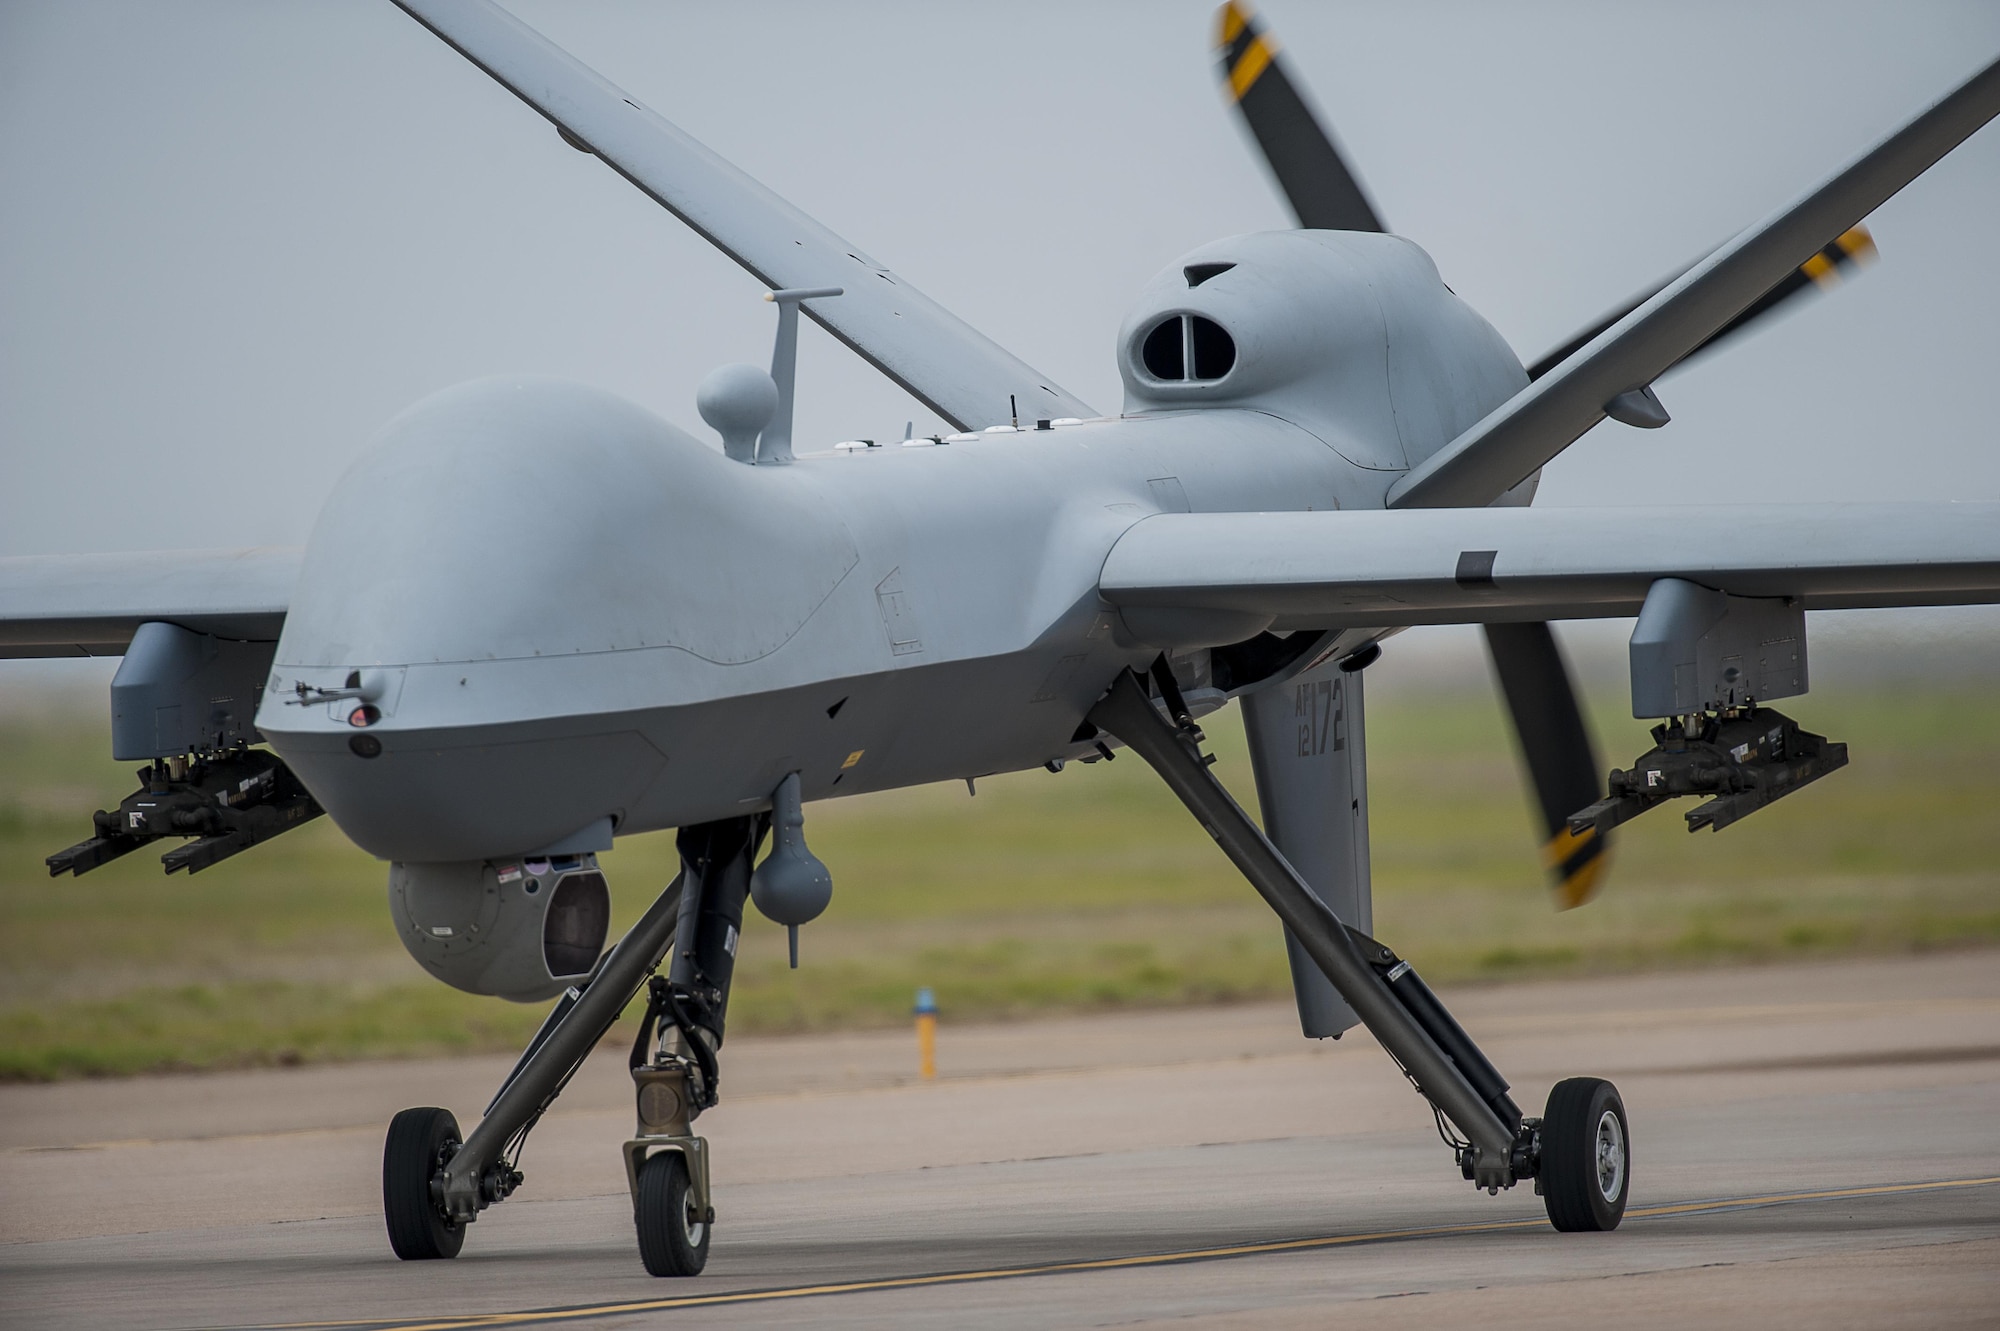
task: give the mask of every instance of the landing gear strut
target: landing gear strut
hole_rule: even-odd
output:
[[[755,815],[684,829],[678,840],[684,870],[582,984],[564,995],[505,1081],[476,1128],[462,1137],[452,1113],[436,1107],[405,1110],[393,1120],[385,1143],[383,1177],[384,1212],[393,1251],[405,1261],[454,1257],[480,1211],[507,1198],[525,1179],[517,1166],[525,1139],[629,1001],[672,950],[670,976],[650,979],[647,1012],[632,1059],[640,1130],[624,1148],[642,1259],[654,1275],[697,1275],[705,1263],[714,1221],[706,1141],[690,1132],[693,1117],[716,1103],[723,1022],[754,854],[767,829],[767,816]]]
[[[1155,769],[1276,913],[1348,1004],[1431,1104],[1466,1178],[1491,1194],[1547,1172],[1543,1194],[1557,1229],[1612,1229],[1621,1219],[1629,1176],[1629,1137],[1617,1092],[1606,1082],[1579,1079],[1556,1087],[1545,1120],[1524,1118],[1508,1094],[1508,1084],[1413,970],[1387,947],[1345,925],[1290,865],[1211,773],[1197,729],[1169,676],[1160,682],[1164,717],[1133,672],[1125,672],[1089,714],[1088,721],[1117,737]]]
[[[695,1027],[682,996],[669,981],[656,975],[650,982],[648,1008],[631,1055],[630,1068],[636,1087],[638,1131],[623,1147],[641,1258],[649,1274],[662,1277],[696,1275],[705,1267],[715,1213],[710,1196],[708,1151],[705,1139],[692,1134],[692,1118],[714,1101],[715,1061]],[[656,1022],[661,1032],[657,1048],[652,1040]]]

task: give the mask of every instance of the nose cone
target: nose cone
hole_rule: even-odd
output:
[[[844,532],[776,473],[739,466],[661,419],[609,393],[555,379],[509,378],[478,381],[439,393],[398,416],[338,483],[313,529],[277,656],[277,664],[332,669],[523,658],[671,645],[723,664],[755,659],[783,642],[853,560]],[[767,555],[791,565],[775,586],[767,574]]]
[[[258,725],[336,820],[362,847],[387,858],[417,862],[529,851],[624,808],[658,769],[663,756],[634,730],[634,712],[688,700],[673,690],[775,652],[799,629],[857,558],[844,526],[824,510],[798,468],[745,467],[629,402],[588,387],[542,378],[503,378],[451,388],[402,413],[337,483],[309,538]],[[386,681],[372,719],[354,719],[354,704],[288,706],[298,683],[336,691],[353,678]]]

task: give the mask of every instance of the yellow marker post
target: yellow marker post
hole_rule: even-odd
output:
[[[938,1008],[933,991],[929,986],[917,990],[914,1010],[919,1062],[920,1077],[925,1080],[934,1079],[936,1074],[935,1053]]]

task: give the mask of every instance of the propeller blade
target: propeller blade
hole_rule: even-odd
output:
[[[1278,44],[1251,8],[1240,0],[1229,0],[1218,10],[1216,48],[1225,88],[1249,128],[1302,227],[1309,229],[1383,232],[1387,230],[1331,136],[1312,112],[1278,55]]]
[[[1550,626],[1543,622],[1488,624],[1485,628],[1487,645],[1548,833],[1541,856],[1551,876],[1558,909],[1571,909],[1592,899],[1609,865],[1609,839],[1594,829],[1580,836],[1568,831],[1567,818],[1605,794],[1601,770],[1577,699],[1574,684]]]
[[[1823,248],[1764,295],[1677,362],[1684,364],[1793,298],[1817,290],[1830,289],[1841,281],[1846,271],[1877,258],[1877,247],[1866,226],[1857,225]],[[1607,316],[1560,347],[1548,353],[1528,369],[1530,380],[1540,378],[1680,277],[1678,273]]]
[[[1608,840],[1594,829],[1581,837],[1568,831],[1567,816],[1595,802],[1602,794],[1597,760],[1571,682],[1551,629],[1544,623],[1487,625],[1488,645],[1549,834],[1542,856],[1554,879],[1559,906],[1568,909],[1591,899],[1608,863]],[[1332,137],[1311,110],[1279,56],[1276,40],[1243,0],[1228,0],[1218,12],[1216,48],[1225,85],[1303,228],[1381,232],[1387,230]],[[1636,302],[1561,352],[1556,359],[1580,347],[1643,302]],[[1772,304],[1792,293],[1786,290],[1765,299]]]

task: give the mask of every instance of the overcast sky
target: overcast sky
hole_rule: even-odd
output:
[[[716,363],[767,359],[773,316],[756,283],[384,0],[0,1],[0,554],[300,542],[336,475],[385,419],[454,381],[502,371],[542,371],[606,386],[703,435],[693,389]],[[1111,339],[1147,276],[1204,240],[1290,223],[1215,85],[1209,4],[514,3],[516,13],[1106,413],[1121,405]],[[2000,53],[2000,4],[1307,4],[1264,11],[1393,228],[1419,242],[1526,360],[1789,199]],[[1670,500],[1999,497],[2000,130],[1990,125],[1871,218],[1884,259],[1861,277],[1659,386],[1675,423],[1656,433],[1602,425],[1547,469],[1544,503],[1587,504]],[[921,408],[815,329],[801,354],[800,444],[896,434]]]

